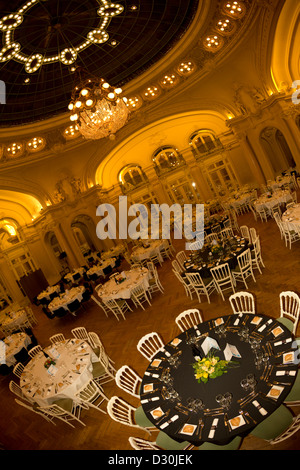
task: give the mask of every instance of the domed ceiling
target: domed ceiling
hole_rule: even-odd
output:
[[[102,0],[15,0],[8,1],[0,0],[0,30],[1,38],[0,61],[0,78],[6,85],[6,104],[0,104],[0,128],[33,122],[66,112],[75,80],[75,68],[81,67],[90,73],[104,78],[112,85],[122,86],[138,76],[166,54],[182,36],[193,20],[199,1],[195,0],[124,0],[114,3]]]

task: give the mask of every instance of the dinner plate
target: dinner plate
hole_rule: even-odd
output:
[[[181,434],[189,435],[193,435],[197,426],[198,425],[188,424],[186,423],[179,432]]]
[[[156,408],[150,412],[150,413],[154,419],[157,419],[161,417],[162,415],[163,417],[164,411],[159,407],[157,408]]]
[[[276,337],[283,333],[285,331],[279,326],[276,327],[271,331],[274,336],[275,337]]]
[[[229,420],[229,424],[230,424],[232,430],[233,430],[247,423],[245,421],[243,417],[244,416],[239,415]]]
[[[294,352],[290,351],[291,352],[287,352],[283,354],[283,364],[285,364],[290,363],[294,361]]]
[[[280,386],[274,385],[273,385],[266,396],[274,399],[278,399],[281,393],[284,389],[285,388]]]

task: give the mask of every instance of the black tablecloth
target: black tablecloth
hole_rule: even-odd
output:
[[[160,429],[176,440],[186,440],[198,446],[205,441],[213,442],[217,444],[225,444],[237,435],[246,435],[260,422],[272,413],[282,403],[289,392],[296,376],[297,366],[296,361],[283,364],[283,354],[293,350],[295,359],[298,352],[296,344],[289,330],[275,320],[264,315],[231,315],[222,317],[226,328],[226,337],[220,336],[214,320],[206,321],[199,325],[200,338],[194,346],[186,341],[199,333],[193,328],[176,336],[181,341],[176,347],[170,342],[165,347],[165,351],[161,351],[154,357],[161,363],[154,368],[152,360],[144,375],[141,387],[141,403],[148,418]],[[233,360],[238,361],[238,367],[228,368],[226,373],[214,379],[209,379],[207,383],[197,383],[192,365],[195,361],[195,346],[201,351],[200,346],[206,337],[206,335],[217,340],[220,350],[215,354],[224,359],[223,352],[227,344],[236,346],[242,358]],[[255,354],[249,342],[241,339],[241,332],[245,326],[249,328],[249,338],[261,339],[259,351],[269,354],[270,359],[259,368],[255,363]],[[232,393],[232,402],[228,410],[211,411],[221,406],[216,402],[216,396],[228,392]],[[253,395],[248,394],[252,392],[242,388],[241,382],[249,373],[254,375],[256,383]],[[197,411],[190,411],[189,398],[201,398],[205,407]],[[163,373],[169,368],[173,382],[170,387],[161,381]],[[180,432],[185,423],[196,425],[191,436]],[[168,387],[173,388],[180,396],[175,399],[167,399],[165,391]],[[237,428],[232,429],[229,421],[235,417],[241,418]],[[179,359],[177,367],[170,364],[170,355]],[[271,390],[281,392],[275,399],[268,396]],[[166,427],[161,425],[177,415],[177,419]],[[152,416],[153,410],[162,409],[163,415]],[[280,325],[281,333],[276,337],[272,332]],[[210,435],[215,419],[218,419],[214,434]],[[153,391],[144,392],[149,384],[153,386]],[[242,400],[249,395],[249,400],[244,404]],[[252,323],[255,317],[260,324]]]
[[[224,263],[228,263],[230,269],[233,270],[238,264],[237,257],[247,249],[250,247],[247,240],[238,236],[235,236],[222,241],[220,240],[218,244],[219,247],[216,253],[212,252],[215,246],[207,243],[203,248],[190,255],[184,263],[185,272],[199,272],[203,278],[207,278],[211,276],[210,269]]]

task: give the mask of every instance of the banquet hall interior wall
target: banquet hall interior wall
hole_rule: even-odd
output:
[[[247,184],[257,189],[289,167],[300,169],[300,114],[299,105],[292,103],[292,82],[300,78],[299,62],[300,2],[275,0],[270,2],[250,2],[251,14],[229,49],[215,61],[213,57],[201,69],[196,47],[189,51],[185,46],[189,42],[194,45],[197,38],[196,17],[187,37],[157,65],[123,89],[127,96],[133,95],[140,88],[159,83],[163,74],[172,69],[176,60],[188,60],[192,57],[192,73],[176,86],[167,90],[161,88],[160,96],[144,102],[142,106],[133,112],[128,123],[114,138],[97,141],[86,141],[69,127],[70,122],[67,114],[29,125],[0,129],[0,288],[2,297],[21,304],[29,301],[19,279],[41,269],[44,283],[52,285],[59,280],[65,267],[72,269],[85,263],[83,249],[104,250],[115,244],[113,240],[100,240],[96,234],[96,226],[100,219],[96,215],[96,208],[104,202],[118,206],[118,196],[126,195],[130,203],[200,203],[226,195],[231,190]],[[39,151],[7,154],[8,145],[20,142],[22,148],[34,137],[42,137],[47,144]],[[66,258],[58,257],[61,252],[66,253]]]

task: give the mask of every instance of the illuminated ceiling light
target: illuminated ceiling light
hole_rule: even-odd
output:
[[[229,16],[233,18],[238,19],[242,18],[245,14],[246,12],[246,8],[243,2],[241,1],[225,1],[223,7],[223,12],[227,14]]]
[[[217,35],[209,35],[204,39],[203,44],[206,49],[212,51],[210,52],[215,52],[219,50],[223,45],[224,41],[223,38]]]
[[[172,73],[164,76],[160,83],[163,88],[168,89],[173,87],[178,84],[179,80],[179,78],[176,74]]]
[[[194,72],[196,67],[194,63],[191,61],[184,61],[179,64],[176,70],[177,72],[180,76],[188,76]]]
[[[14,142],[6,146],[5,151],[6,156],[15,158],[20,156],[23,154],[24,148],[23,144],[19,142]]]
[[[140,108],[142,106],[143,102],[143,101],[139,96],[135,96],[133,97],[129,97],[127,102],[127,106],[132,110],[136,110]]]
[[[72,94],[71,101],[68,107],[71,113],[70,119],[76,126],[81,135],[87,139],[96,140],[105,137],[112,137],[116,132],[126,124],[130,111],[127,105],[127,99],[122,96],[122,89],[111,86],[102,78],[83,78],[74,89]]]
[[[20,26],[23,21],[23,15],[36,5],[41,3],[41,0],[31,0],[26,3],[14,13],[4,16],[0,20],[0,31],[4,32],[3,39],[3,46],[0,52],[0,62],[4,62],[12,59],[25,65],[25,71],[28,73],[34,73],[41,65],[45,66],[59,61],[64,65],[69,66],[75,62],[79,53],[94,44],[101,44],[109,40],[109,35],[106,30],[108,27],[112,18],[117,15],[121,14],[125,9],[122,5],[111,3],[106,0],[97,0],[101,7],[94,11],[101,17],[100,22],[97,28],[88,32],[87,35],[76,47],[70,44],[70,47],[63,50],[58,50],[50,55],[43,56],[41,51],[36,50],[30,57],[25,53],[20,53],[22,46],[18,43],[13,42],[16,29]],[[17,37],[21,37],[20,33]]]
[[[161,94],[161,89],[158,87],[154,85],[153,86],[149,86],[143,93],[143,98],[148,101],[155,99]]]
[[[26,147],[28,151],[32,153],[37,152],[38,152],[44,149],[46,145],[46,142],[44,138],[40,137],[35,137],[33,138],[27,142]]]

